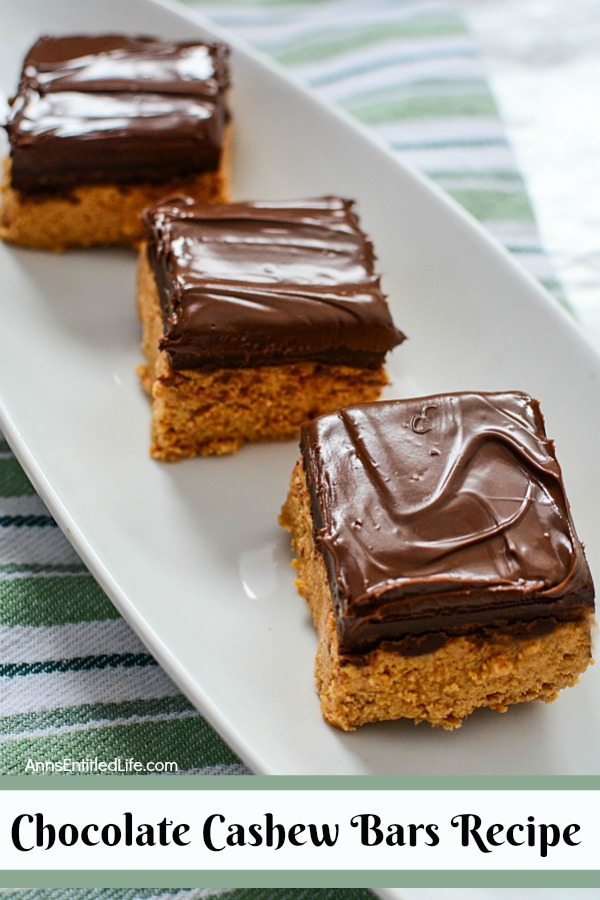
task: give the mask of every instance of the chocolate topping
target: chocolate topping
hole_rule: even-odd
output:
[[[203,205],[182,197],[163,201],[144,215],[149,232],[148,257],[158,284],[164,323],[164,337],[159,346],[168,353],[172,368],[218,368],[289,363],[306,360],[378,369],[386,353],[405,338],[394,326],[375,271],[373,247],[360,229],[350,201],[334,197],[289,202],[269,201]]]
[[[18,93],[13,101],[6,126],[11,146],[13,187],[23,191],[62,190],[81,184],[156,182],[218,168],[226,116],[225,95],[229,82],[226,46],[216,43],[166,42],[147,37],[129,37],[114,34],[94,36],[41,37],[25,57]]]
[[[302,429],[301,448],[312,504],[316,544],[326,561],[342,654],[360,654],[377,645],[396,646],[402,652],[421,652],[436,644],[436,635],[466,634],[491,627],[497,634],[531,633],[531,620],[545,619],[550,623],[579,616],[594,605],[593,584],[581,545],[576,536],[552,442],[546,436],[538,402],[525,394],[511,392],[494,394],[467,393],[364,404],[318,418]]]

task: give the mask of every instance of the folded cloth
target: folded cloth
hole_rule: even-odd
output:
[[[94,773],[101,762],[129,774],[124,761],[132,759],[157,771],[211,774],[248,774],[248,770],[180,693],[141,644],[83,566],[33,490],[5,441],[0,444],[0,773],[21,774],[64,770]],[[320,93],[363,121],[409,162],[419,166],[486,225],[550,290],[559,291],[540,246],[529,202],[500,121],[475,47],[452,3],[436,0],[392,0],[325,0],[310,4],[280,0],[231,0],[226,4],[188,0],[187,6],[200,11],[268,53]]]

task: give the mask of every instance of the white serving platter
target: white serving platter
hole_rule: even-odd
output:
[[[353,734],[342,734],[322,722],[312,677],[316,639],[305,607],[294,591],[288,539],[276,521],[297,452],[295,443],[247,447],[234,457],[159,464],[148,457],[149,410],[134,373],[141,359],[134,299],[135,255],[127,250],[79,251],[59,255],[0,246],[0,427],[47,505],[95,577],[162,666],[253,771],[268,774],[363,774],[434,775],[599,774],[600,670],[592,669],[553,705],[527,704],[501,715],[481,710],[453,733],[405,722],[370,725]],[[147,0],[39,3],[34,0],[0,0],[0,92],[13,91],[23,53],[40,32],[120,30],[176,38],[223,37],[233,46],[235,140],[234,197],[288,198],[336,193],[355,198],[363,225],[374,240],[396,323],[411,338],[390,356],[391,385],[386,396],[416,396],[438,391],[523,389],[539,398],[562,464],[576,522],[597,581],[600,574],[600,486],[596,459],[600,438],[600,359],[567,315],[456,205],[342,114],[325,105],[253,51],[177,6]]]

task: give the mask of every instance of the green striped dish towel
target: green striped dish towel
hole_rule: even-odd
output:
[[[18,774],[41,772],[40,761],[59,766],[64,760],[93,761],[135,760],[144,763],[176,764],[178,773],[242,774],[248,771],[172,684],[88,574],[31,487],[5,441],[0,443],[0,772]],[[206,14],[287,66],[316,91],[362,120],[409,162],[423,169],[486,225],[547,287],[557,288],[540,246],[531,210],[472,41],[452,3],[439,0],[330,0],[294,2],[283,0],[227,0],[215,3],[188,0],[187,6]]]

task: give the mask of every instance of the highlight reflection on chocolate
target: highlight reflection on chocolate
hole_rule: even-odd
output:
[[[508,631],[552,628],[557,621],[575,618],[594,606],[591,576],[572,521],[559,466],[537,402],[525,394],[510,392],[491,394],[466,393],[366,404],[323,416],[303,428],[301,447],[315,525],[315,541],[326,562],[342,653],[360,653],[383,643],[410,653],[431,649],[424,634],[463,634],[492,626]]]
[[[383,364],[385,354],[405,338],[394,326],[375,268],[373,247],[361,230],[349,200],[333,197],[285,201],[257,201],[226,204],[199,204],[187,197],[167,199],[146,212],[145,219],[149,231],[148,256],[158,284],[165,328],[160,347],[168,353],[172,368],[213,368],[290,363],[305,360],[377,369]]]
[[[80,184],[163,182],[181,176],[217,168],[228,115],[225,100],[229,81],[227,48],[220,43],[167,42],[148,37],[109,34],[92,36],[41,37],[25,57],[19,89],[12,104],[6,126],[11,147],[13,187],[24,192],[65,189]]]

